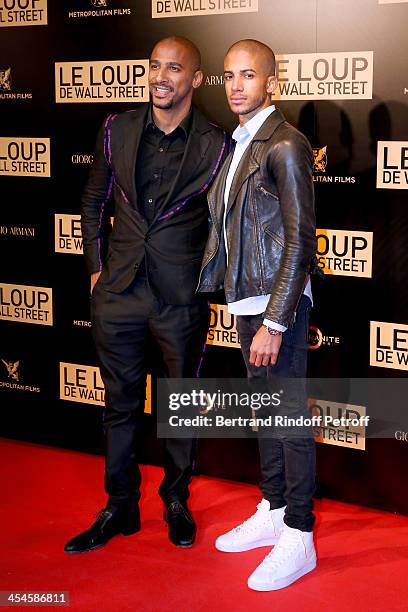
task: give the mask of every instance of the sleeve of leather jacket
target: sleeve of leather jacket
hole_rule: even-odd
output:
[[[279,142],[272,150],[270,156],[270,169],[276,182],[280,204],[285,243],[282,260],[276,283],[263,317],[288,327],[292,324],[295,311],[303,291],[309,271],[311,261],[316,251],[316,238],[313,181],[312,177],[313,161],[313,156],[311,148],[307,140],[300,132],[295,131],[289,137]]]
[[[113,173],[107,159],[106,142],[106,137],[107,125],[109,121],[109,117],[101,127],[98,133],[94,156],[94,160],[90,170],[89,177],[84,190],[82,198],[81,213],[81,223],[83,242],[83,248],[87,270],[90,274],[102,270],[103,266],[101,245],[102,239],[102,233],[103,215],[105,207],[111,195],[113,180]]]

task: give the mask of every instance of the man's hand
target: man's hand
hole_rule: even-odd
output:
[[[261,366],[275,365],[277,360],[282,340],[282,333],[275,335],[271,335],[264,326],[261,326],[253,338],[250,348],[250,364],[258,367]]]
[[[91,296],[95,285],[98,280],[101,273],[101,271],[99,271],[94,273],[93,274],[92,272],[90,281],[91,285],[91,286],[90,290]]]

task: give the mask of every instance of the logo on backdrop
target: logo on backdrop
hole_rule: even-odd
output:
[[[28,323],[51,326],[53,325],[52,296],[52,289],[50,288],[0,283],[0,320]]]
[[[373,51],[357,52],[351,52],[294,54],[277,55],[276,72],[278,80],[278,87],[275,93],[276,100],[311,100],[372,99],[373,77]]]
[[[152,18],[181,17],[192,17],[196,16],[254,12],[258,12],[258,0],[164,0],[152,0]]]
[[[339,230],[319,229],[316,231],[317,241],[317,254],[318,264],[327,275],[334,275],[351,276],[372,278],[372,253],[373,233],[360,231],[346,230]]]
[[[57,213],[55,216],[55,252],[62,253],[79,254],[83,254],[83,243],[81,227],[81,215],[77,214],[61,214]],[[113,228],[114,220],[113,216],[109,218],[109,223]]]
[[[94,160],[94,158],[93,154],[85,153],[76,153],[71,155],[71,161],[73,165],[80,165],[84,166],[92,164]]]
[[[50,177],[50,138],[0,137],[0,175],[9,176]]]
[[[21,26],[47,25],[47,0],[0,0],[0,27]]]
[[[55,252],[61,253],[83,254],[83,242],[81,230],[81,215],[61,214],[55,214]]]
[[[309,326],[308,341],[309,349],[314,350],[320,348],[321,346],[325,347],[329,347],[338,346],[340,343],[340,337],[328,335],[324,335],[318,327],[314,326]]]
[[[402,370],[408,370],[408,325],[394,323],[370,321],[370,366],[374,366]]]
[[[320,148],[313,148],[314,163],[313,172],[313,181],[319,183],[343,183],[354,184],[356,180],[355,176],[344,176],[330,175],[326,174],[328,163],[327,145]]]
[[[204,85],[207,86],[223,86],[224,84],[224,79],[223,74],[219,75],[206,75],[204,81]]]
[[[240,348],[239,337],[236,327],[236,316],[230,313],[229,314],[227,305],[214,304],[210,304],[210,324],[206,344],[216,346]],[[316,349],[322,347],[330,347],[339,345],[341,341],[340,337],[329,335],[324,335],[319,328],[310,325],[309,332],[309,349]]]
[[[408,141],[379,141],[377,152],[377,188],[398,189],[408,189]]]
[[[327,146],[320,148],[313,148],[314,165],[313,172],[325,173],[327,165]]]
[[[0,100],[32,100],[32,93],[28,91],[13,91],[12,84],[11,67],[0,69]]]
[[[20,361],[15,361],[17,362],[1,359],[1,361],[5,367],[7,371],[8,377],[10,379],[19,382],[20,378],[20,374],[19,369],[20,365]]]
[[[226,305],[214,304],[210,304],[210,324],[206,344],[210,345],[227,347],[240,348],[238,333],[236,329],[236,317],[232,314],[228,312],[228,308]]]
[[[11,90],[11,68],[7,68],[9,69],[0,69],[0,92],[9,91]]]
[[[361,450],[365,450],[366,428],[366,424],[354,424],[342,426],[330,426],[314,427],[314,435],[317,442]],[[366,407],[362,406],[315,399],[309,398],[308,403],[312,416],[316,416],[324,418],[329,417],[336,419],[358,420],[362,417],[366,417]]]
[[[120,16],[129,16],[133,14],[131,8],[117,8],[112,9],[108,8],[112,0],[88,0],[89,4],[90,10],[81,11],[71,10],[68,11],[68,18],[72,19],[79,18],[107,17]],[[92,10],[91,7],[96,7]],[[127,2],[122,2],[125,4]]]
[[[60,362],[60,399],[75,402],[104,406],[105,394],[104,387],[99,368],[94,366]],[[148,374],[146,384],[146,398],[144,410],[145,413],[151,413],[151,375]]]
[[[37,229],[33,226],[13,225],[0,225],[0,238],[34,238],[36,237],[35,233]]]
[[[34,392],[40,392],[40,387],[36,385],[26,384],[23,379],[22,370],[22,360],[13,360],[1,358],[0,375],[0,389]]]
[[[70,62],[55,63],[55,72],[56,103],[75,103],[82,102],[87,103],[118,102],[145,102],[149,100],[148,77],[149,60],[108,60],[104,61]]]

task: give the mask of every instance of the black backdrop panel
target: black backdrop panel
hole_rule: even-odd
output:
[[[100,393],[89,319],[88,281],[81,253],[81,238],[78,224],[80,197],[89,168],[97,129],[107,114],[135,107],[145,79],[129,80],[131,99],[112,101],[112,89],[86,89],[90,62],[95,76],[104,61],[105,76],[134,64],[143,65],[157,39],[173,34],[188,36],[202,51],[205,82],[196,95],[196,102],[211,119],[231,130],[237,125],[227,106],[222,82],[223,56],[232,41],[252,37],[268,43],[279,56],[280,106],[290,121],[306,134],[316,152],[315,181],[320,260],[326,271],[325,281],[313,284],[315,303],[311,323],[310,376],[398,378],[407,374],[405,342],[393,347],[392,336],[406,337],[408,294],[406,286],[408,226],[406,210],[407,178],[403,151],[408,145],[407,98],[408,2],[381,2],[377,0],[224,0],[179,1],[93,0],[54,2],[39,0],[14,4],[19,12],[7,11],[0,0],[0,169],[2,201],[0,223],[1,274],[0,279],[0,363],[1,433],[6,436],[98,452],[103,451]],[[318,443],[319,492],[339,499],[408,513],[408,492],[401,485],[408,453],[407,435],[397,431],[394,440],[365,440],[365,449]],[[199,440],[199,472],[251,482],[258,479],[257,451],[253,440]],[[203,376],[239,376],[245,373],[238,347],[208,345],[202,372]],[[56,64],[64,64],[65,77],[76,65],[82,86],[71,94],[86,97],[58,103],[56,93],[62,85]],[[161,462],[153,415],[147,414],[140,458],[148,463]],[[213,315],[214,333],[234,344],[233,319]],[[390,346],[387,364],[377,349],[377,337]],[[177,6],[185,8],[177,17],[163,17],[164,8],[171,11]],[[153,371],[157,356],[153,350],[150,359]],[[74,381],[87,381],[74,392]],[[153,6],[162,18],[152,18]]]

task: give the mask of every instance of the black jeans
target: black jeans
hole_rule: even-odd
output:
[[[200,297],[192,304],[180,306],[165,304],[153,294],[145,277],[139,275],[129,288],[120,294],[108,292],[99,281],[95,286],[91,300],[93,334],[100,364],[101,375],[105,386],[105,407],[103,420],[106,439],[105,485],[109,498],[108,507],[113,508],[123,505],[135,506],[140,498],[139,490],[141,477],[136,455],[137,436],[140,430],[144,408],[146,383],[146,352],[148,340],[153,337],[162,353],[164,367],[163,376],[174,378],[196,378],[209,324],[209,310],[207,302]],[[164,456],[163,460],[165,476],[158,491],[166,504],[176,500],[186,500],[188,496],[188,486],[191,481],[194,445],[192,439],[166,439],[163,443]]]
[[[312,531],[314,522],[312,497],[315,489],[315,443],[311,434],[306,437],[290,436],[272,437],[261,432],[258,436],[261,470],[261,478],[260,487],[264,498],[270,502],[271,510],[287,505],[284,520],[288,526],[304,531]],[[263,315],[237,316],[237,326],[242,350],[249,378],[265,377],[306,378],[308,341],[308,325],[311,302],[309,298],[303,295],[298,306],[294,326],[283,333],[282,343],[277,362],[274,366],[252,366],[249,362],[249,349],[254,335],[262,324]],[[298,396],[298,405],[295,409],[291,408],[289,417],[304,416],[310,418],[305,388],[301,385],[302,389]]]

